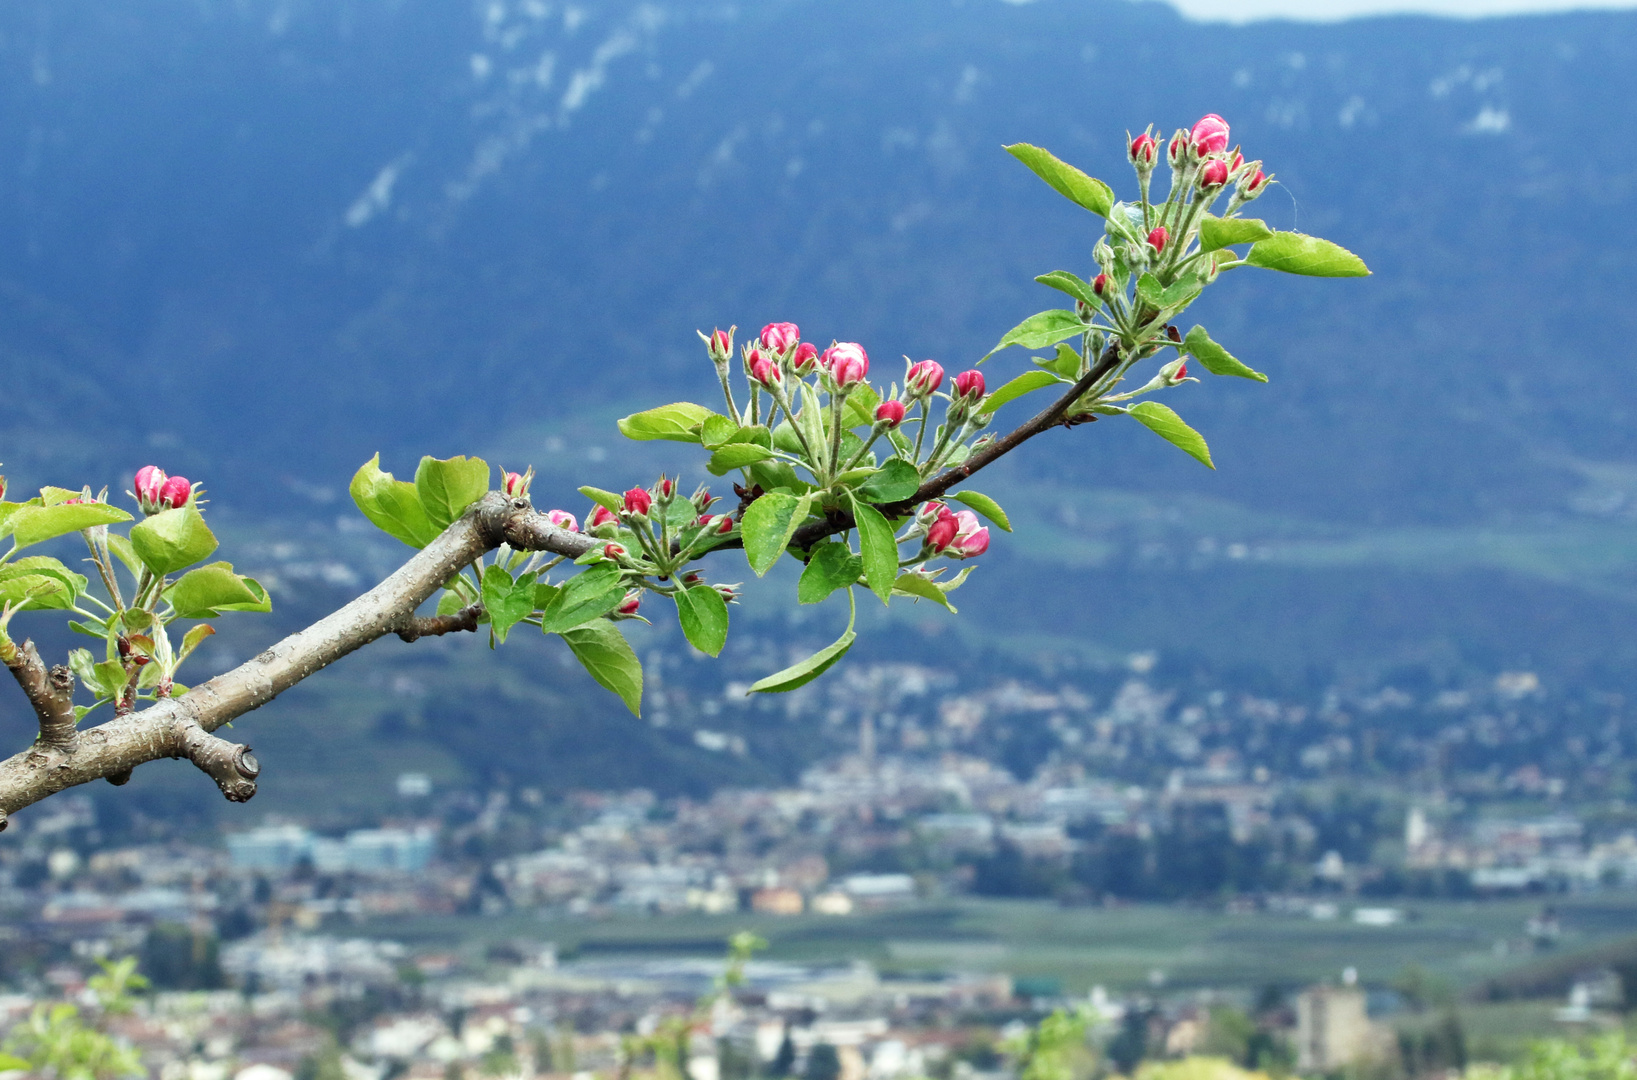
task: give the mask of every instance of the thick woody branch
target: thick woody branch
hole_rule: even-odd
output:
[[[457,632],[475,632],[484,609],[481,603],[474,603],[452,613],[432,616],[411,616],[396,631],[399,637],[406,642],[413,642],[422,637],[437,636]]]
[[[576,557],[598,542],[554,527],[525,500],[490,493],[383,582],[324,619],[282,640],[253,659],[190,690],[184,697],[169,699],[80,733],[72,752],[52,751],[39,744],[0,763],[0,828],[9,814],[62,790],[98,779],[122,782],[136,766],[163,757],[188,757],[216,779],[230,799],[238,792],[253,792],[254,758],[223,740],[200,741],[219,727],[271,701],[278,694],[366,644],[388,634],[417,633],[416,609],[481,554],[506,542],[519,549],[542,550]]]
[[[48,670],[31,639],[26,641],[19,647],[10,648],[6,663],[36,712],[40,730],[38,746],[58,755],[73,753],[79,741],[73,704],[74,677],[67,667],[59,665]]]

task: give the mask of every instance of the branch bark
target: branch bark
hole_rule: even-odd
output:
[[[98,779],[121,783],[136,766],[165,757],[189,759],[214,778],[230,800],[252,796],[259,767],[249,750],[210,735],[219,727],[269,702],[280,693],[359,648],[387,634],[418,636],[425,624],[413,612],[477,556],[506,542],[521,550],[545,550],[575,558],[601,541],[558,529],[526,501],[492,492],[380,584],[315,624],[285,638],[250,661],[191,689],[185,696],[164,701],[77,734],[75,744],[47,747],[44,741],[0,763],[0,829],[10,814],[59,791]],[[40,673],[45,670],[32,646],[25,644],[18,657],[32,657]],[[32,669],[17,675],[26,692],[35,676]]]
[[[68,667],[60,665],[47,669],[32,640],[25,640],[21,646],[11,650],[5,661],[36,712],[40,731],[37,745],[47,756],[56,757],[74,753],[79,739],[73,705],[74,678]]]

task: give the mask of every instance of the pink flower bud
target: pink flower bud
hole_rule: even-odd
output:
[[[732,532],[734,527],[734,519],[730,514],[717,515],[714,527],[716,533],[720,535],[726,535]]]
[[[708,489],[701,487],[693,495],[690,500],[697,512],[704,513],[718,500],[710,494]]]
[[[955,540],[959,527],[954,515],[946,511],[928,528],[926,542],[931,551],[941,553]]]
[[[554,526],[569,532],[578,532],[578,523],[576,517],[570,513],[556,508],[547,513],[547,520]],[[607,514],[607,510],[603,510],[603,514]],[[611,521],[613,515],[608,515]],[[598,506],[599,511],[604,509]]]
[[[1244,188],[1245,194],[1253,196],[1261,193],[1261,189],[1265,184],[1267,180],[1267,176],[1261,169],[1257,169],[1246,184]]]
[[[675,482],[667,476],[662,475],[656,486],[656,494],[663,501],[670,501],[675,496]]]
[[[1163,226],[1158,226],[1149,233],[1147,240],[1148,244],[1154,248],[1157,253],[1163,252],[1167,243],[1169,234],[1167,229]]]
[[[770,388],[775,385],[782,382],[782,373],[778,365],[773,363],[758,349],[752,349],[747,358],[748,368],[751,378],[762,385]]]
[[[1108,275],[1105,273],[1100,273],[1093,279],[1092,286],[1093,293],[1100,297],[1104,295],[1108,286]]]
[[[830,370],[832,376],[838,385],[844,388],[849,388],[862,381],[868,375],[869,361],[865,350],[857,343],[845,342],[833,345],[822,354],[821,363]]]
[[[945,375],[944,369],[936,360],[927,359],[912,365],[906,374],[906,391],[911,397],[916,399],[929,396],[941,388]]]
[[[138,470],[135,477],[135,493],[141,509],[146,513],[154,513],[160,509],[161,490],[169,477],[158,466],[148,465]]]
[[[1182,163],[1183,153],[1187,145],[1186,136],[1179,131],[1171,140],[1168,146],[1168,161],[1173,168],[1177,167]]]
[[[1151,168],[1157,161],[1157,145],[1152,136],[1145,132],[1132,140],[1128,149],[1128,155],[1131,162],[1139,168]]]
[[[627,552],[624,546],[616,543],[609,543],[604,546],[603,552],[606,558],[616,561],[626,556]]]
[[[626,491],[623,496],[623,507],[626,513],[646,516],[650,511],[652,504],[652,498],[648,491],[640,488],[634,488]]]
[[[970,533],[958,534],[956,538],[944,552],[947,557],[964,559],[976,557],[985,553],[989,547],[990,535],[987,527],[981,527]]]
[[[1229,164],[1229,172],[1238,170],[1244,161],[1242,154],[1236,149]]]
[[[720,583],[712,586],[719,592],[728,603],[736,603],[740,592],[738,584],[732,584]]]
[[[527,496],[530,482],[526,476],[513,472],[507,472],[504,477],[503,484],[503,492],[510,498]]]
[[[1226,150],[1230,139],[1230,128],[1226,121],[1217,114],[1206,114],[1193,128],[1190,134],[1190,141],[1201,155],[1220,153]]]
[[[947,506],[939,502],[931,501],[926,503],[917,511],[916,518],[917,524],[924,528],[948,514]]]
[[[903,402],[896,400],[888,400],[880,403],[875,410],[875,419],[877,423],[884,423],[889,429],[898,427],[903,421],[906,410]]]
[[[986,387],[983,375],[976,368],[962,373],[955,378],[954,387],[957,397],[973,401],[980,399],[984,396]]]
[[[6,482],[4,477],[0,475],[0,500],[4,499],[6,488]]]
[[[973,512],[965,510],[955,513],[945,511],[929,530],[927,541],[932,550],[952,558],[961,559],[975,557],[987,551],[989,540],[988,531]]]
[[[793,368],[798,375],[804,376],[812,372],[818,363],[819,355],[817,347],[810,343],[804,342],[798,345],[792,357]]]
[[[642,597],[641,590],[633,590],[628,592],[620,604],[617,610],[619,614],[627,616],[635,615],[639,609]]]
[[[705,341],[710,359],[719,366],[727,364],[733,353],[733,328],[727,331],[716,329],[707,337],[703,332],[698,332],[701,339]]]
[[[799,330],[795,323],[784,322],[767,324],[762,330],[760,336],[760,343],[764,348],[781,355],[797,343],[800,338]]]
[[[162,506],[174,509],[183,507],[187,504],[192,493],[191,483],[185,477],[173,476],[165,481],[161,488],[158,501]]]
[[[600,527],[617,525],[617,518],[609,509],[599,504],[593,508],[587,523],[588,530],[595,530]]]
[[[1227,184],[1229,176],[1229,168],[1226,162],[1219,160],[1208,161],[1201,172],[1198,183],[1200,190],[1216,190]]]
[[[691,586],[703,583],[703,576],[698,572],[691,572],[682,576],[681,583],[685,586]]]
[[[1187,366],[1185,361],[1175,371],[1171,373],[1167,380],[1169,385],[1173,386],[1178,385],[1187,378]]]

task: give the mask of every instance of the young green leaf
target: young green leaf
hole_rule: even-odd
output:
[[[1275,234],[1261,219],[1219,218],[1206,214],[1201,222],[1199,237],[1199,250],[1203,252],[1215,251],[1225,247],[1242,243],[1252,243],[1266,239]]]
[[[1081,372],[1082,358],[1079,352],[1068,344],[1057,344],[1056,355],[1050,359],[1037,357],[1031,359],[1043,369],[1054,373],[1071,383],[1079,378]]]
[[[526,573],[515,579],[501,566],[491,566],[485,571],[482,584],[482,599],[496,641],[503,645],[511,628],[535,610],[535,573]]]
[[[800,407],[795,420],[811,452],[822,457],[827,453],[829,425],[828,410],[822,406],[817,392],[810,383],[802,382],[800,389]]]
[[[117,699],[123,691],[128,677],[122,664],[117,660],[109,660],[93,664],[93,675],[88,684],[102,696]]]
[[[167,510],[146,518],[131,528],[129,538],[133,548],[143,563],[157,574],[166,574],[203,560],[217,548],[218,542],[194,505],[190,503],[182,508]]]
[[[20,548],[92,527],[128,521],[132,519],[129,513],[111,505],[100,503],[83,503],[46,506],[20,506],[13,512],[9,522],[16,545]]]
[[[176,661],[178,665],[191,654],[205,638],[214,635],[215,631],[209,623],[198,623],[187,631],[183,637]]]
[[[1210,468],[1215,469],[1207,444],[1202,436],[1183,421],[1175,411],[1160,403],[1152,401],[1146,401],[1130,407],[1128,413],[1149,429],[1185,451]]]
[[[462,516],[468,507],[488,492],[492,469],[483,459],[460,456],[449,459],[436,459],[426,455],[421,461],[415,475],[415,488],[423,509],[434,532],[440,532]]]
[[[270,603],[264,589],[252,579],[236,574],[229,562],[217,562],[188,571],[164,592],[164,597],[181,618],[212,618],[222,610],[251,611],[270,611]]]
[[[1086,328],[1074,311],[1063,309],[1056,309],[1038,313],[1028,318],[1006,333],[996,346],[983,358],[1014,345],[1030,349],[1044,348],[1081,333]]]
[[[0,581],[0,604],[9,604],[24,610],[67,610],[72,608],[79,592],[83,592],[83,585],[77,591],[56,575],[23,573]]]
[[[1138,279],[1136,294],[1138,299],[1151,307],[1158,308],[1163,307],[1163,297],[1164,289],[1156,276],[1148,272],[1144,272]]]
[[[634,715],[640,716],[643,676],[640,662],[617,626],[606,620],[599,619],[560,632],[564,640],[595,681],[619,696]]]
[[[703,420],[700,430],[700,442],[708,449],[714,449],[730,441],[739,430],[739,426],[728,417],[712,413]]]
[[[577,491],[594,503],[603,507],[616,515],[620,513],[623,507],[623,500],[621,496],[601,489],[589,486],[580,486]]]
[[[1196,358],[1207,371],[1217,376],[1235,376],[1267,383],[1269,378],[1264,374],[1249,368],[1212,339],[1204,328],[1196,325],[1189,332],[1184,341],[1185,349]]]
[[[1245,261],[1251,265],[1299,275],[1327,277],[1347,277],[1368,276],[1370,272],[1364,262],[1353,253],[1329,241],[1295,232],[1275,232],[1272,236],[1253,244]]]
[[[559,633],[595,619],[617,607],[626,592],[619,569],[614,563],[602,562],[589,567],[560,586],[541,584],[534,585],[534,606],[541,611],[543,633]]]
[[[857,637],[853,629],[856,607],[850,589],[848,595],[850,611],[849,620],[846,630],[837,641],[802,661],[757,681],[748,689],[753,693],[778,693],[794,690],[810,682],[826,671],[845,655]]]
[[[728,472],[772,457],[772,450],[750,443],[729,443],[720,447],[713,452],[707,464],[707,468],[713,475],[722,476]]]
[[[814,548],[798,584],[798,601],[802,604],[812,604],[821,602],[838,589],[847,587],[857,582],[863,571],[862,559],[853,553],[847,544],[828,540]]]
[[[741,523],[741,535],[749,564],[758,577],[766,574],[784,551],[796,529],[807,515],[810,499],[806,496],[799,497],[779,492],[768,492],[755,500],[744,513]]]
[[[853,386],[847,397],[844,405],[843,428],[849,428],[873,425],[875,408],[880,404],[880,396],[866,381]]]
[[[350,494],[365,517],[383,531],[414,548],[422,548],[439,532],[431,525],[414,484],[396,480],[393,475],[379,469],[379,453],[356,472],[349,486]]]
[[[116,533],[109,533],[106,538],[110,551],[130,572],[135,577],[139,577],[143,568],[142,564],[134,549],[127,538]]]
[[[1005,383],[988,396],[978,410],[980,414],[992,413],[1004,405],[1031,392],[1048,386],[1057,385],[1063,382],[1055,373],[1044,370],[1034,370],[1025,372]]]
[[[618,421],[619,430],[628,438],[640,441],[663,440],[698,443],[702,440],[701,425],[714,414],[711,410],[693,403],[679,402],[627,416]]]
[[[901,573],[894,584],[894,594],[930,600],[943,606],[953,614],[957,611],[944,592],[934,581],[923,575],[913,572]]]
[[[674,596],[680,624],[686,638],[695,648],[713,657],[719,655],[725,644],[729,626],[729,615],[726,600],[716,589],[708,585],[697,585],[677,592]]]
[[[965,490],[951,494],[951,498],[964,504],[1006,532],[1012,531],[1008,516],[994,499],[975,491]]]
[[[857,489],[860,497],[871,503],[892,503],[911,497],[919,487],[920,479],[917,469],[911,463],[895,457],[890,459],[867,481]]]
[[[44,576],[56,579],[74,596],[82,594],[87,583],[87,578],[70,570],[57,559],[46,556],[33,556],[16,559],[0,567],[0,583],[24,576]]]
[[[1089,284],[1070,271],[1056,270],[1037,276],[1034,280],[1064,293],[1095,308],[1100,307],[1102,302]]]
[[[853,497],[853,510],[858,529],[865,580],[870,588],[884,604],[888,604],[894,582],[898,573],[899,551],[892,526],[880,512],[861,499]]]
[[[466,597],[457,591],[450,589],[446,589],[440,595],[434,612],[439,616],[454,614],[466,607],[469,603]],[[543,586],[536,586],[537,590]]]
[[[1010,153],[1066,198],[1100,216],[1107,217],[1114,202],[1113,192],[1108,185],[1063,162],[1045,149],[1027,143],[1019,143],[1005,147]]]

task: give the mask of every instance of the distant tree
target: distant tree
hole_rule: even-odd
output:
[[[791,1034],[787,1028],[776,1053],[768,1066],[767,1072],[769,1076],[777,1078],[789,1077],[795,1064],[797,1053]]]
[[[156,923],[145,935],[140,955],[140,968],[156,988],[172,990],[200,990],[217,989],[225,984],[219,960],[219,942],[214,934],[202,932],[186,925],[171,923]]]
[[[803,565],[796,601],[812,605],[844,592],[850,610],[847,630],[829,647],[750,686],[757,693],[793,691],[828,670],[853,646],[857,595],[924,601],[954,611],[949,598],[990,544],[989,526],[1012,529],[998,501],[966,485],[981,470],[1043,432],[1127,416],[1214,469],[1207,441],[1157,398],[1196,381],[1188,369],[1266,382],[1196,325],[1183,335],[1175,322],[1222,273],[1249,266],[1323,278],[1367,275],[1363,261],[1336,245],[1242,216],[1272,178],[1230,146],[1228,123],[1213,114],[1162,142],[1148,129],[1127,144],[1139,198],[1117,202],[1111,188],[1036,146],[1018,143],[1007,150],[1057,191],[1102,220],[1090,281],[1058,269],[1035,280],[1067,296],[1071,306],[1036,313],[1003,335],[989,355],[1012,346],[1047,354],[993,391],[976,366],[948,379],[941,363],[906,361],[901,380],[869,381],[870,360],[860,344],[804,342],[795,324],[774,321],[735,353],[734,329],[701,334],[723,394],[720,410],[679,401],[621,419],[626,437],[697,444],[711,475],[739,474],[727,503],[701,488],[686,497],[671,476],[618,494],[584,486],[589,516],[535,508],[529,496],[533,470],[498,472],[479,458],[421,459],[411,483],[380,469],[378,454],[354,475],[349,492],[366,519],[418,552],[374,589],[230,671],[189,689],[176,676],[224,613],[270,611],[268,591],[215,556],[219,543],[203,517],[202,486],[148,464],[136,472],[129,495],[141,520],[110,501],[108,488],[44,486],[24,502],[0,502],[0,535],[14,542],[0,557],[0,654],[39,719],[35,744],[0,764],[0,821],[46,796],[99,778],[124,785],[136,767],[163,757],[190,759],[234,802],[253,797],[261,767],[251,750],[215,732],[356,649],[390,634],[407,641],[479,629],[496,646],[523,624],[560,639],[594,678],[639,713],[644,674],[618,624],[667,604],[690,644],[712,657],[722,652],[739,583],[707,583],[695,565],[735,548],[759,578],[787,553]],[[66,614],[71,628],[97,642],[48,667],[31,640],[15,641],[8,631],[14,615],[41,610]],[[1047,388],[1056,399],[1002,436],[987,430],[1002,407]],[[95,583],[37,546],[77,534],[88,549]],[[1007,754],[1017,767],[1031,766],[1044,745],[1022,733]],[[1166,198],[1151,200],[1150,182],[1162,156],[1171,170]],[[1207,851],[1192,851],[1208,879],[1224,875]],[[106,706],[107,722],[82,731],[82,721]]]
[[[839,1080],[841,1073],[841,1064],[838,1051],[832,1044],[822,1042],[815,1045],[810,1051],[802,1074],[803,1080]]]

